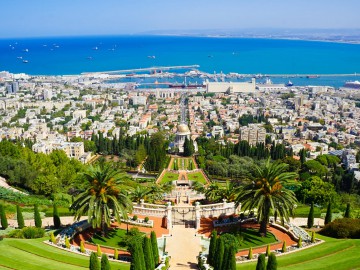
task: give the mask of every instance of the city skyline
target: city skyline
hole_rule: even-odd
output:
[[[240,3],[234,0],[229,0],[225,2],[199,0],[195,4],[187,0],[183,1],[176,0],[172,1],[161,0],[154,2],[143,0],[135,2],[127,0],[119,2],[112,0],[100,3],[96,1],[72,1],[66,0],[59,2],[47,2],[39,0],[30,1],[17,0],[4,3],[2,7],[3,13],[0,19],[1,26],[0,33],[1,38],[22,37],[60,36],[107,35],[138,34],[152,32],[172,32],[176,33],[183,31],[221,31],[228,29],[236,30],[257,28],[302,29],[359,29],[359,20],[356,12],[360,7],[360,2],[353,0],[348,0],[345,6],[337,1],[330,1],[320,0],[315,2],[307,0],[303,1],[297,0],[291,2],[280,0],[270,2],[262,0]]]

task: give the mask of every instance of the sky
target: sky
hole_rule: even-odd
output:
[[[299,28],[303,29],[360,28],[360,17],[358,13],[360,9],[360,0],[354,0],[204,0],[1,0],[0,38],[15,37],[60,36],[89,35],[109,35],[136,34],[144,32],[165,30],[170,31],[191,30],[265,28]]]

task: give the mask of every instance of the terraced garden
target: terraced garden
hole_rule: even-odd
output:
[[[202,184],[207,184],[207,182],[205,178],[201,172],[196,172],[192,173],[187,173],[188,179],[191,180],[200,182]]]
[[[14,239],[5,238],[3,241],[0,241],[0,269],[25,269],[29,270],[46,269],[52,270],[55,269],[59,270],[78,269],[88,269],[89,263],[89,257],[75,254],[47,245],[42,242],[48,238],[34,239],[30,240]],[[119,263],[111,262],[111,269],[126,270],[130,268],[130,265],[125,263]]]

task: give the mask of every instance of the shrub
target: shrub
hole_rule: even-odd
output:
[[[137,215],[134,215],[132,219],[134,220],[132,221],[136,221],[138,219]]]
[[[97,246],[97,253],[96,253],[98,257],[101,257],[102,255],[101,249],[99,243]]]
[[[70,242],[68,238],[69,237],[65,237],[65,247],[68,249],[70,249]]]
[[[54,245],[56,243],[56,239],[53,232],[51,232],[50,235],[50,240]]]
[[[25,227],[22,229],[14,230],[9,233],[8,236],[8,237],[13,238],[28,239],[32,239],[44,237],[45,233],[45,230],[41,228],[33,227]]]
[[[60,217],[58,213],[57,205],[55,203],[53,206],[53,220],[54,226],[57,230],[59,228],[61,224]]]
[[[297,247],[300,248],[302,247],[302,240],[301,235],[298,240]]]
[[[145,217],[144,220],[145,223],[148,223],[149,221],[149,217]]]
[[[268,243],[266,250],[266,253],[265,254],[267,258],[269,256],[271,252],[270,246]]]
[[[253,251],[251,246],[249,249],[248,258],[249,260],[253,259]]]
[[[266,268],[266,259],[265,254],[260,254],[258,258],[257,264],[256,266],[256,270],[265,270]]]
[[[37,228],[41,228],[42,226],[42,222],[40,214],[38,207],[38,205],[35,205],[34,208],[34,213],[35,225]]]
[[[233,234],[227,233],[225,233],[221,235],[222,240],[223,239],[225,247],[233,246],[236,250],[240,247],[240,243],[237,237],[236,238]]]
[[[284,241],[282,247],[282,253],[285,253],[287,250],[286,241]]]
[[[0,207],[0,213],[1,225],[3,230],[7,229],[8,225],[7,217],[6,216],[5,209],[3,204],[1,204]]]
[[[17,212],[17,218],[18,228],[20,229],[24,228],[25,224],[24,225],[24,220],[21,209],[19,205],[16,206]]]
[[[344,218],[340,219],[337,219],[330,223],[325,226],[320,232],[322,235],[338,238],[347,238],[360,239],[360,219]]]
[[[106,254],[103,254],[101,258],[101,270],[111,270],[111,269],[108,258]]]
[[[92,252],[90,257],[89,268],[91,270],[100,270],[100,267],[98,258],[96,254],[97,253]]]
[[[119,254],[118,255],[118,251],[115,247],[114,252],[114,259],[117,260],[118,260]]]
[[[84,241],[81,240],[80,245],[80,251],[81,253],[85,253]]]
[[[275,253],[271,253],[269,256],[267,265],[266,270],[276,270],[277,268],[277,261]]]
[[[311,243],[314,243],[315,241],[315,233],[316,232],[312,231],[311,238]]]

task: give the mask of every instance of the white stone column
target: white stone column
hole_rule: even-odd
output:
[[[167,202],[166,207],[166,211],[167,225],[167,229],[171,229],[172,227],[172,207],[171,202]]]
[[[199,230],[200,228],[201,211],[200,203],[199,202],[195,202],[195,218],[196,218],[195,222],[195,226],[196,230]]]

